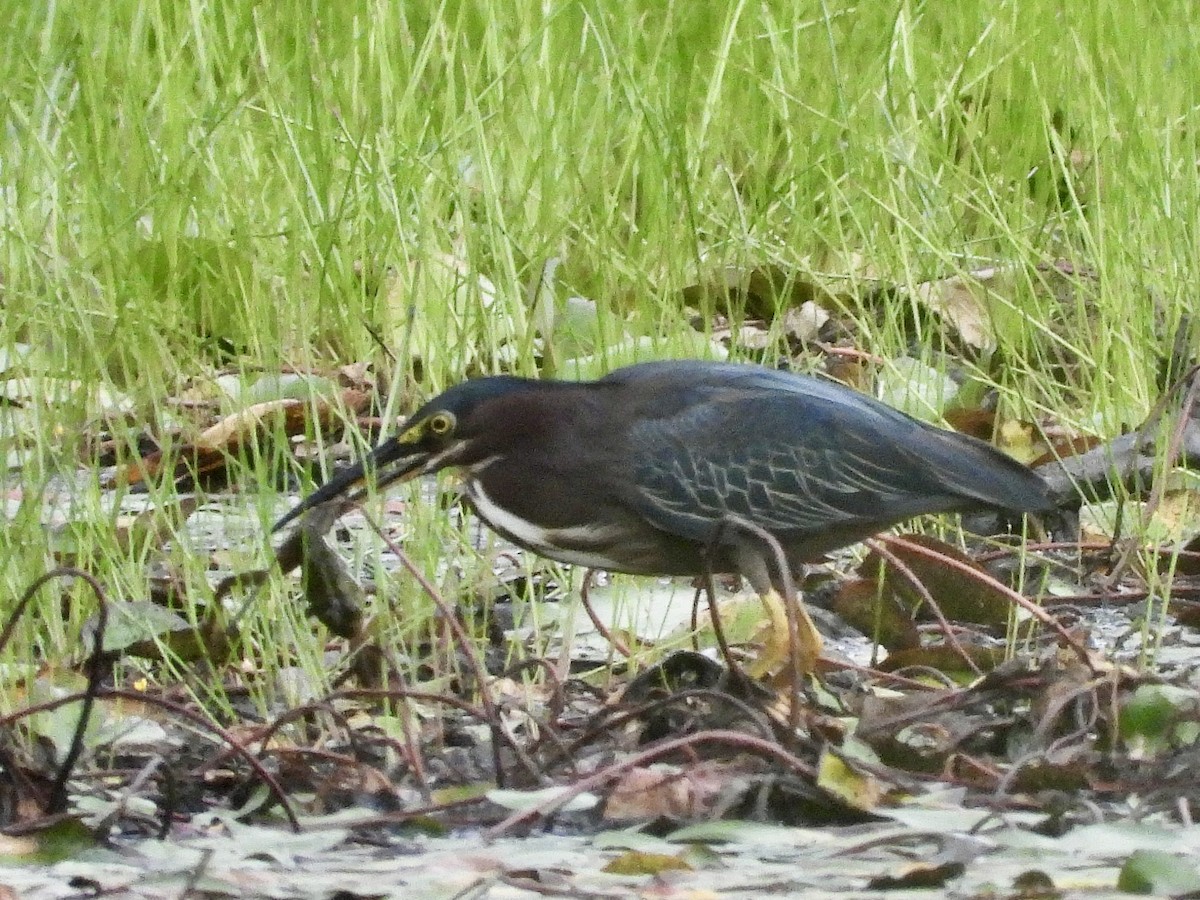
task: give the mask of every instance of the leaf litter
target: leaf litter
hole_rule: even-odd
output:
[[[147,599],[114,599],[68,555],[36,586],[98,610],[83,634],[91,649],[74,667],[39,665],[15,675],[2,718],[0,890],[28,897],[70,896],[82,890],[151,898],[192,892],[241,896],[596,896],[795,893],[818,897],[904,889],[906,896],[1106,896],[1128,891],[1182,895],[1197,890],[1200,831],[1194,826],[1200,699],[1190,601],[1200,590],[1193,484],[1154,481],[1155,448],[1165,434],[1176,466],[1195,466],[1200,453],[1194,382],[1182,382],[1141,429],[1106,440],[1064,434],[1040,465],[1062,513],[1043,534],[1019,535],[1003,520],[967,522],[972,533],[999,536],[952,545],[927,535],[876,542],[852,574],[843,557],[807,573],[805,600],[840,637],[800,697],[782,674],[754,680],[744,674],[763,649],[762,637],[735,593],[693,610],[690,586],[658,584],[668,626],[623,628],[606,604],[604,583],[585,594],[596,629],[587,641],[550,629],[550,639],[503,615],[507,602],[487,603],[482,642],[468,634],[469,609],[442,596],[385,531],[377,531],[393,564],[420,582],[436,610],[425,640],[399,654],[374,626],[383,597],[350,575],[343,552],[371,528],[361,515],[331,543],[326,534],[345,509],[320,510],[283,540],[272,568],[226,575],[209,603],[190,596],[182,575],[159,578]],[[385,427],[369,407],[369,373],[359,368],[328,384],[330,406],[247,391],[244,410],[219,411],[175,452],[121,460],[122,448],[95,441],[116,463],[112,484],[177,478],[218,482],[222,466],[283,436],[329,432],[348,410],[367,433]],[[845,296],[775,269],[740,273],[723,270],[684,299],[732,304],[727,340],[745,347],[760,315],[765,334],[780,326],[788,347],[863,379],[873,363],[846,342]],[[236,614],[269,579],[298,568],[307,609],[328,631],[334,690],[315,689],[298,666],[272,673],[294,683],[265,714],[247,691],[265,671],[254,648],[241,646]],[[986,308],[1017,276],[1001,266],[924,282],[914,295],[969,354],[988,347]],[[201,519],[191,497],[173,507],[141,510],[118,539],[171,569],[165,547]],[[1131,492],[1128,513],[1159,524],[1152,571],[1140,567],[1114,517],[1080,531],[1077,512],[1113,496],[1115,484]],[[963,418],[986,433],[1053,434],[1053,429],[998,421],[980,405]],[[499,594],[555,593],[554,571],[522,570]],[[231,704],[220,712],[201,703],[203,679],[219,681]],[[465,273],[439,262],[454,277],[453,296],[469,306]],[[166,676],[180,659],[196,666],[178,684]],[[26,606],[19,603],[0,636],[3,646]],[[1087,279],[1061,264],[1051,274]],[[727,653],[712,652],[720,628]],[[1158,668],[1139,668],[1153,649]]]

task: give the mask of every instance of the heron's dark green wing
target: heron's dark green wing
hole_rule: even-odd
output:
[[[719,393],[665,417],[642,419],[632,429],[629,451],[640,513],[659,528],[690,540],[707,541],[721,518],[732,515],[747,519],[785,539],[841,527],[884,526],[926,512],[952,508],[963,499],[950,492],[923,451],[935,450],[941,434],[868,399],[840,390],[830,402],[824,398],[790,392]]]

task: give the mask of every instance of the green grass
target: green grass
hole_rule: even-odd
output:
[[[455,0],[435,4],[123,0],[40,4],[5,0],[0,56],[4,127],[0,135],[0,346],[30,345],[15,374],[30,378],[32,400],[2,423],[6,450],[24,450],[27,503],[0,536],[2,596],[13,597],[50,563],[37,500],[51,475],[77,470],[82,435],[105,419],[127,447],[144,425],[157,434],[173,420],[165,401],[224,366],[244,373],[372,360],[392,389],[390,410],[472,372],[535,369],[537,318],[528,301],[548,259],[561,258],[553,293],[596,300],[595,369],[632,355],[616,348],[622,334],[644,339],[643,357],[697,353],[679,291],[728,268],[776,267],[843,295],[861,347],[889,359],[909,352],[941,365],[933,334],[913,344],[908,300],[879,301],[877,282],[902,288],[994,263],[1016,266],[1011,289],[992,299],[1003,365],[982,358],[974,370],[999,385],[1007,408],[1105,434],[1138,420],[1157,397],[1156,374],[1197,282],[1197,23],[1162,6],[1104,0],[1065,13],[1055,0],[990,3],[562,3],[521,5]],[[143,561],[115,548],[94,510],[88,564],[119,596],[144,594]],[[18,647],[58,656],[78,633],[80,612],[49,601]],[[1055,300],[1036,266],[1062,258],[1095,273]],[[442,529],[423,556],[430,565],[454,536]],[[101,388],[125,398],[127,412],[99,402]],[[483,311],[481,275],[496,287],[492,308]],[[246,475],[272,490],[259,468]]]

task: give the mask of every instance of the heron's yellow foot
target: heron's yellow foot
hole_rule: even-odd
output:
[[[759,633],[763,648],[759,656],[746,670],[754,677],[760,678],[787,670],[792,656],[786,602],[778,592],[773,589],[760,596],[768,618],[760,628]],[[796,604],[797,636],[797,654],[801,677],[814,672],[823,646],[821,637],[802,602],[798,599]]]

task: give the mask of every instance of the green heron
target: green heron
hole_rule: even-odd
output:
[[[1050,511],[1053,507],[1041,477],[981,440],[933,427],[846,387],[831,382],[752,365],[697,361],[663,361],[627,366],[591,382],[542,381],[508,376],[483,377],[454,386],[416,410],[399,435],[381,444],[365,460],[338,473],[279,520],[276,530],[308,509],[335,498],[360,500],[370,474],[378,488],[455,466],[465,474],[466,495],[482,521],[514,544],[555,561],[636,575],[740,574],[762,598],[778,628],[784,584],[769,540],[777,541],[791,570],[920,514],[1000,509],[1017,513]],[[813,670],[821,648],[820,637],[802,607],[799,655],[806,673]],[[749,528],[726,528],[730,521],[749,523]]]

